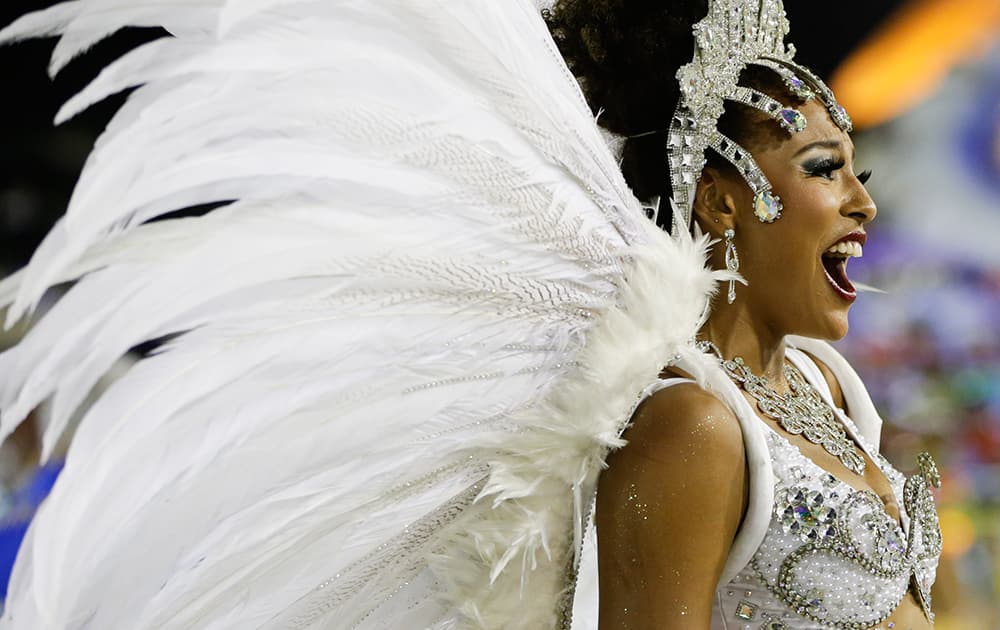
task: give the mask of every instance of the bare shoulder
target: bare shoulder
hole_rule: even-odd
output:
[[[608,458],[608,467],[599,480],[596,515],[601,592],[600,626],[612,628],[650,628],[709,627],[713,596],[748,501],[748,476],[742,432],[735,414],[719,399],[692,383],[672,386],[647,398],[637,409],[624,436],[628,443]],[[684,544],[664,544],[681,540]],[[633,625],[638,618],[644,623]]]
[[[661,390],[649,397],[638,407],[624,436],[635,450],[650,455],[662,449],[675,455],[682,446],[684,451],[697,450],[705,464],[705,458],[742,456],[744,446],[742,432],[735,414],[717,397],[693,383],[684,383]],[[692,442],[691,437],[699,438]]]
[[[743,489],[747,482],[745,445],[739,421],[731,409],[715,396],[693,383],[684,383],[664,389],[647,398],[637,409],[623,437],[628,443],[608,458],[609,470],[604,474],[606,484],[623,486],[628,483],[655,484],[677,496],[687,495],[692,498],[718,488],[719,484],[728,484],[734,491]]]

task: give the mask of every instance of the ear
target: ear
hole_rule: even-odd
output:
[[[693,210],[695,216],[699,219],[704,231],[720,235],[727,229],[734,227],[736,212],[736,201],[730,189],[729,183],[725,176],[717,169],[713,167],[705,167],[696,189]]]

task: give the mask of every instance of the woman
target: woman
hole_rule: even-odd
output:
[[[11,303],[9,319],[28,311],[50,284],[80,279],[26,340],[0,358],[4,433],[45,396],[56,395],[45,443],[49,451],[68,415],[97,377],[127,348],[156,338],[170,340],[131,370],[86,415],[76,435],[63,473],[21,548],[3,628],[551,628],[596,622],[592,555],[584,545],[596,492],[602,627],[705,627],[729,614],[749,622],[808,627],[826,606],[833,616],[845,607],[827,594],[799,616],[743,584],[756,552],[775,540],[767,528],[789,457],[775,455],[764,427],[718,361],[739,354],[782,389],[782,339],[789,334],[842,335],[850,285],[830,244],[863,227],[875,215],[851,169],[847,122],[823,84],[808,75],[804,83],[782,42],[786,23],[779,2],[713,2],[704,38],[732,44],[730,51],[700,44],[686,77],[683,108],[627,109],[604,120],[612,131],[642,136],[659,157],[642,157],[643,138],[625,142],[623,167],[673,237],[653,225],[618,168],[533,2],[89,0],[57,6],[21,19],[0,40],[62,33],[52,61],[55,71],[90,44],[124,25],[164,25],[173,35],[137,49],[109,68],[60,112],[63,118],[123,87],[140,85],[96,145],[68,210],[25,271],[0,284],[0,304]],[[690,60],[690,30],[706,7],[682,7],[687,14],[585,4],[558,5],[549,18],[598,109],[601,78],[585,68],[637,71],[635,91],[670,80]],[[651,72],[615,64],[611,44],[579,17],[629,15],[638,25],[658,16],[685,43],[687,59]],[[861,431],[878,438],[862,389],[824,346],[799,343],[828,364]],[[730,134],[714,112],[726,97],[743,98],[769,119],[752,135],[736,114]],[[735,85],[739,67],[768,51],[779,78],[746,92]],[[879,577],[896,589],[912,570],[911,556],[886,553]],[[706,500],[705,479],[721,490],[709,520],[671,498]],[[188,205],[226,203],[202,217],[150,220]],[[717,283],[749,280],[704,320]],[[705,264],[706,239],[692,234],[690,215],[726,248]],[[645,397],[626,438],[631,444],[602,462]],[[779,287],[796,296],[794,311],[773,309]],[[699,535],[684,545],[664,544],[656,532]],[[780,284],[765,274],[768,252],[784,266]],[[870,516],[881,550],[895,530]],[[645,449],[669,448],[666,462],[645,466]],[[885,489],[871,465],[853,482]],[[860,447],[842,448],[837,460],[858,466]],[[695,378],[699,386],[657,378],[671,356],[670,377]],[[810,432],[834,421],[808,416]],[[575,33],[588,55],[572,57]]]
[[[779,221],[758,221],[751,184],[715,151],[709,157],[694,194],[692,227],[717,239],[709,265],[733,269],[734,249],[747,286],[725,300],[719,295],[698,335],[704,347],[725,360],[737,386],[749,378],[763,378],[742,392],[767,430],[767,451],[776,477],[772,522],[762,539],[747,520],[751,478],[764,474],[749,465],[738,415],[746,412],[698,385],[680,365],[666,369],[658,389],[642,403],[624,436],[630,444],[612,454],[598,487],[596,517],[600,563],[601,628],[723,628],[755,621],[769,628],[818,627],[931,627],[929,588],[940,547],[931,543],[922,562],[930,573],[910,584],[911,570],[897,571],[893,580],[871,577],[865,570],[903,537],[901,477],[844,416],[853,436],[816,435],[794,414],[773,404],[779,396],[797,397],[790,384],[807,375],[816,379],[809,389],[827,394],[821,408],[868,415],[867,399],[848,406],[837,373],[814,355],[789,347],[789,336],[836,340],[847,334],[849,309],[858,296],[846,273],[849,258],[862,256],[866,225],[876,217],[876,206],[863,186],[871,172],[854,175],[854,147],[845,128],[819,98],[803,99],[773,69],[751,64],[740,72],[740,85],[756,89],[802,114],[808,127],[790,135],[766,114],[745,102],[729,101],[717,129],[750,152],[784,206]],[[670,181],[655,167],[668,162],[667,131],[679,97],[673,70],[689,62],[692,26],[708,12],[707,2],[687,2],[680,6],[568,1],[558,3],[547,16],[569,65],[578,74],[603,127],[625,138],[622,169],[632,189],[642,197],[671,197]],[[859,554],[844,553],[845,543],[822,544],[852,529],[878,526],[887,534]],[[836,493],[878,497],[860,509],[834,499]],[[803,487],[835,493],[810,504],[791,491]],[[747,564],[719,584],[735,555]],[[806,548],[823,558],[799,563],[793,558]],[[759,545],[750,559],[740,556],[749,538]],[[928,538],[939,537],[935,517],[930,513]]]

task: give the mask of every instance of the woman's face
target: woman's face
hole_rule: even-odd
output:
[[[740,272],[749,283],[748,287],[737,287],[737,300],[747,300],[747,311],[754,324],[773,327],[770,333],[778,335],[795,334],[826,339],[839,339],[846,334],[848,327],[848,310],[857,296],[845,270],[851,257],[861,253],[865,238],[865,227],[876,215],[875,204],[855,173],[854,148],[849,136],[832,122],[824,105],[814,99],[798,108],[809,121],[806,129],[779,142],[768,143],[752,153],[783,203],[782,217],[770,224],[761,223],[752,212],[752,193],[742,180],[735,199],[735,210],[729,218],[736,232],[735,240],[741,264]]]

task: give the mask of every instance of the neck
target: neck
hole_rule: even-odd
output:
[[[699,334],[699,339],[710,341],[717,346],[725,360],[740,356],[752,372],[767,379],[772,387],[784,388],[783,366],[785,359],[784,335],[775,332],[768,326],[754,320],[745,304],[738,302],[731,305],[724,302],[713,305],[712,313]]]

